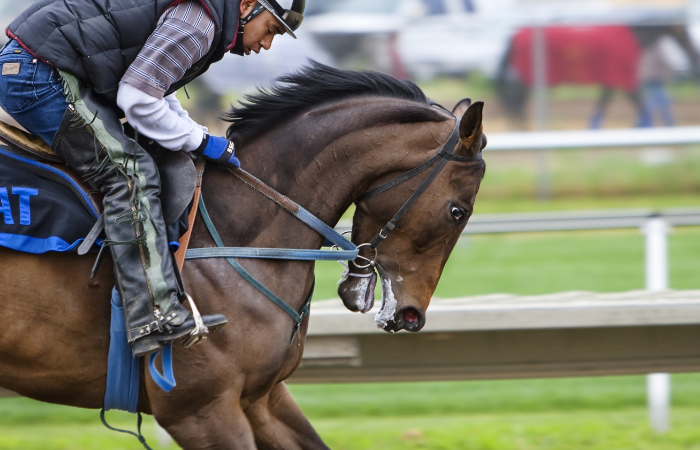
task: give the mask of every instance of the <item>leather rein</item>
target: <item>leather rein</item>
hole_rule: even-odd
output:
[[[225,258],[240,275],[291,317],[295,323],[292,334],[290,346],[296,336],[304,318],[308,313],[313,289],[302,309],[298,312],[291,307],[243,268],[234,258],[251,258],[293,260],[322,260],[335,261],[344,260],[354,262],[358,258],[368,261],[368,265],[356,267],[363,268],[376,265],[377,245],[386,238],[398,222],[425,191],[449,161],[472,162],[482,160],[481,151],[476,157],[463,157],[453,153],[459,141],[459,131],[460,121],[457,117],[455,127],[447,141],[434,156],[424,163],[402,175],[360,196],[355,202],[360,202],[380,194],[416,176],[437,163],[435,167],[399,210],[369,244],[356,245],[305,209],[293,201],[242,169],[228,167],[229,171],[243,182],[269,199],[325,238],[324,246],[330,246],[336,250],[289,249],[271,248],[225,247],[208,213],[201,192],[202,177],[205,165],[203,159],[197,160],[197,170],[198,182],[192,209],[189,216],[189,229],[180,242],[180,249],[175,256],[181,269],[185,259]],[[187,249],[197,210],[201,213],[204,222],[217,247]],[[367,246],[375,250],[375,257],[371,260],[359,255],[359,248]]]

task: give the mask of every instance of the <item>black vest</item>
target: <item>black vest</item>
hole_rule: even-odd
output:
[[[6,32],[8,37],[16,39],[37,57],[79,78],[108,100],[115,104],[119,82],[146,42],[155,29],[158,21],[166,9],[177,2],[173,0],[41,0],[30,7],[11,23]],[[238,29],[240,0],[200,0],[211,14],[216,24],[216,30],[211,49],[205,56],[186,72],[182,79],[172,85],[168,93],[175,91],[206,71],[211,64],[223,58],[237,34]]]

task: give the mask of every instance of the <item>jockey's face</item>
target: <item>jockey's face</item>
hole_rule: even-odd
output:
[[[274,37],[285,32],[283,27],[275,17],[267,10],[265,10],[245,25],[243,36],[243,46],[245,55],[250,55],[252,52],[259,53],[261,49],[269,50],[272,44]],[[247,16],[256,4],[256,0],[243,0],[241,3],[241,17]]]

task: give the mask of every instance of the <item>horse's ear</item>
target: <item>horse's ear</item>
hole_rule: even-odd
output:
[[[456,116],[457,117],[462,117],[467,110],[471,104],[471,102],[472,102],[470,98],[466,98],[461,100],[457,103],[453,109],[452,114]]]
[[[465,156],[476,156],[482,150],[485,145],[485,136],[483,135],[482,116],[484,102],[476,102],[470,106],[462,116],[459,132],[462,145],[459,153]]]

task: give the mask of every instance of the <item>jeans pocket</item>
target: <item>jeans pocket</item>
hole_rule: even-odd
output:
[[[4,66],[4,64],[13,63],[19,64],[19,73],[15,74],[0,75],[0,105],[2,109],[11,114],[22,112],[31,106],[38,100],[34,84],[34,78],[36,73],[37,63],[35,63],[29,58],[19,57],[12,55],[8,55],[0,58],[0,67]]]
[[[62,83],[52,67],[41,61],[34,63],[37,65],[33,79],[34,91],[37,100],[42,100],[47,97],[58,91],[62,91]]]

